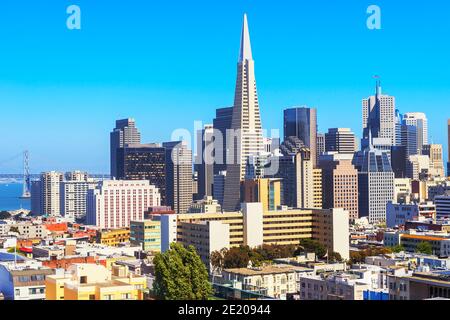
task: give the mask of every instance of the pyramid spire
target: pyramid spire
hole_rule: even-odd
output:
[[[244,14],[243,27],[242,26],[241,44],[240,51],[239,62],[243,62],[245,60],[252,60],[252,53],[250,39],[249,31],[248,27],[247,16],[248,15]]]

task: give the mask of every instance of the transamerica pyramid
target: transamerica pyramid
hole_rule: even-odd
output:
[[[246,163],[249,156],[260,154],[263,150],[263,142],[262,129],[256,84],[248,24],[246,15],[244,15],[239,58],[237,70],[237,75],[231,129],[227,134],[227,174],[225,179],[225,183],[223,207],[224,211],[234,211],[240,209],[240,185],[245,176]]]

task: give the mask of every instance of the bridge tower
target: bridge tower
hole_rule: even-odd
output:
[[[30,181],[29,162],[29,153],[27,150],[23,152],[23,188],[22,199],[27,199],[31,198],[30,186]]]

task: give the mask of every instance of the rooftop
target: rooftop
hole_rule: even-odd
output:
[[[224,270],[225,272],[237,274],[245,276],[267,275],[274,274],[280,274],[284,273],[295,272],[299,267],[290,266],[286,265],[278,266],[274,265],[276,266],[268,266],[260,268],[246,268],[226,269]]]

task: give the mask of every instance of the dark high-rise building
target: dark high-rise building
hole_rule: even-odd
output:
[[[321,154],[325,153],[325,134],[323,133],[317,133],[317,156],[319,160]]]
[[[215,139],[215,143],[214,147],[215,149],[215,153],[214,174],[219,174],[219,172],[226,170],[226,148],[227,144],[226,137],[227,130],[231,129],[232,118],[233,112],[233,107],[228,107],[226,108],[221,108],[216,110],[216,116],[213,122],[213,128],[221,133],[222,139]]]
[[[407,164],[408,160],[407,151],[405,146],[394,146],[392,147],[391,148],[391,158],[392,170],[394,171],[395,177],[396,178],[406,178],[407,176]]]
[[[213,188],[214,176],[213,167],[214,159],[213,155],[214,147],[214,130],[212,125],[205,125],[205,128],[202,130],[197,132],[197,152],[195,164],[195,170],[197,173],[197,177],[198,189],[195,197],[199,200],[204,198],[206,196],[213,196]]]
[[[344,128],[330,128],[325,135],[325,152],[336,152],[340,154],[353,154],[356,150],[356,137],[354,133],[350,129]]]
[[[117,177],[117,149],[125,147],[129,144],[141,144],[141,138],[140,133],[135,126],[135,120],[131,118],[116,121],[116,126],[110,134],[110,170],[111,178]]]
[[[419,154],[419,150],[417,142],[417,133],[418,135],[417,127],[403,123],[401,127],[401,145],[405,147],[406,149],[407,157]]]
[[[166,149],[157,144],[147,144],[139,145],[130,144],[126,147],[120,148],[117,149],[117,179],[126,180],[149,180],[150,184],[151,184],[158,188],[161,196],[161,203],[166,204]]]
[[[286,141],[289,137],[294,136],[300,139],[311,152],[311,157],[314,166],[317,166],[317,112],[315,108],[299,107],[296,107],[284,110],[284,138]]]
[[[192,160],[192,151],[188,149],[186,143],[183,141],[173,141],[162,143],[166,153],[166,205],[171,206],[175,213],[186,213],[193,201],[193,183]]]
[[[267,177],[282,179],[281,184],[281,203],[295,208],[314,208],[314,195],[313,186],[314,182],[313,171],[313,166],[310,149],[306,147],[302,141],[294,136],[286,139],[279,148],[283,156],[275,156],[271,157],[271,161],[278,161],[278,168],[277,172],[266,176]]]

